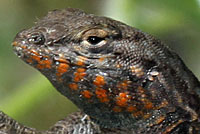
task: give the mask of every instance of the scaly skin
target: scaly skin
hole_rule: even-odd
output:
[[[183,134],[181,133],[194,134],[199,133],[200,117],[200,84],[197,79],[177,55],[160,41],[148,34],[144,33],[137,29],[109,18],[92,15],[76,9],[65,9],[52,11],[35,25],[31,28],[18,33],[13,43],[14,50],[20,58],[38,70],[49,79],[49,80],[58,91],[69,99],[80,108],[83,114],[76,114],[81,117],[73,120],[68,119],[65,123],[71,126],[73,131],[68,132],[74,134],[79,130],[80,126],[84,126],[83,132],[88,134],[97,133],[108,133],[112,134],[117,133],[128,133],[133,134],[137,133],[150,134],[158,133]],[[79,121],[86,116],[87,116],[87,122]],[[62,132],[69,131],[69,126],[66,130]]]

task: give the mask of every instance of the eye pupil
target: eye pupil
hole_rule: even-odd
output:
[[[33,34],[29,40],[30,42],[36,44],[40,45],[44,44],[45,40],[44,35],[42,34]]]
[[[88,37],[87,41],[93,45],[95,45],[102,41],[104,39],[96,36],[91,36],[89,37]]]

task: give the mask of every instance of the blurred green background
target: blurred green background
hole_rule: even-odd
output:
[[[17,33],[21,30],[32,26],[37,19],[45,15],[49,10],[58,9],[69,7],[79,8],[91,13],[107,16],[124,22],[140,29],[155,36],[165,42],[179,54],[189,68],[193,71],[196,76],[200,79],[200,0],[166,0],[168,1],[154,0],[149,1],[147,0],[1,0],[0,3],[0,109],[2,110],[10,116],[22,123],[26,125],[40,129],[46,129],[60,119],[64,118],[71,112],[76,111],[76,107],[64,97],[58,93],[46,79],[37,71],[24,63],[16,57],[12,50],[11,43]]]

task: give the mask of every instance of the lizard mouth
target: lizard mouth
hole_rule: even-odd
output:
[[[43,69],[51,69],[53,64],[52,63],[52,58],[51,60],[50,56],[46,56],[34,49],[33,49],[24,43],[23,42],[21,43],[18,41],[14,41],[12,44],[12,45],[17,56],[27,63],[35,67],[40,70]],[[44,49],[43,51],[48,51]]]
[[[60,80],[63,74],[67,72],[70,67],[70,61],[64,58],[60,55],[55,56],[49,49],[42,49],[36,50],[38,49],[30,45],[27,45],[25,42],[16,40],[12,43],[12,45],[17,56],[23,60],[23,61],[36,68],[41,72],[44,73],[52,72],[55,73],[56,77]],[[81,62],[80,63],[81,65]]]

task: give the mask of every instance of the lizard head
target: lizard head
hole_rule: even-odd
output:
[[[164,92],[164,87],[156,77],[158,76],[162,78],[157,69],[159,63],[154,61],[157,59],[160,61],[165,58],[164,54],[165,48],[159,41],[148,35],[134,28],[128,26],[120,22],[104,17],[100,17],[75,9],[65,9],[52,11],[35,25],[31,28],[18,33],[13,43],[14,50],[20,58],[38,70],[47,77],[57,90],[72,101],[94,121],[105,127],[118,127],[120,128],[137,126],[143,120],[154,120],[158,122],[164,120],[164,116],[160,116],[161,112],[170,103],[165,99],[167,95]],[[156,90],[157,86],[161,89]],[[156,116],[160,118],[151,118]]]

